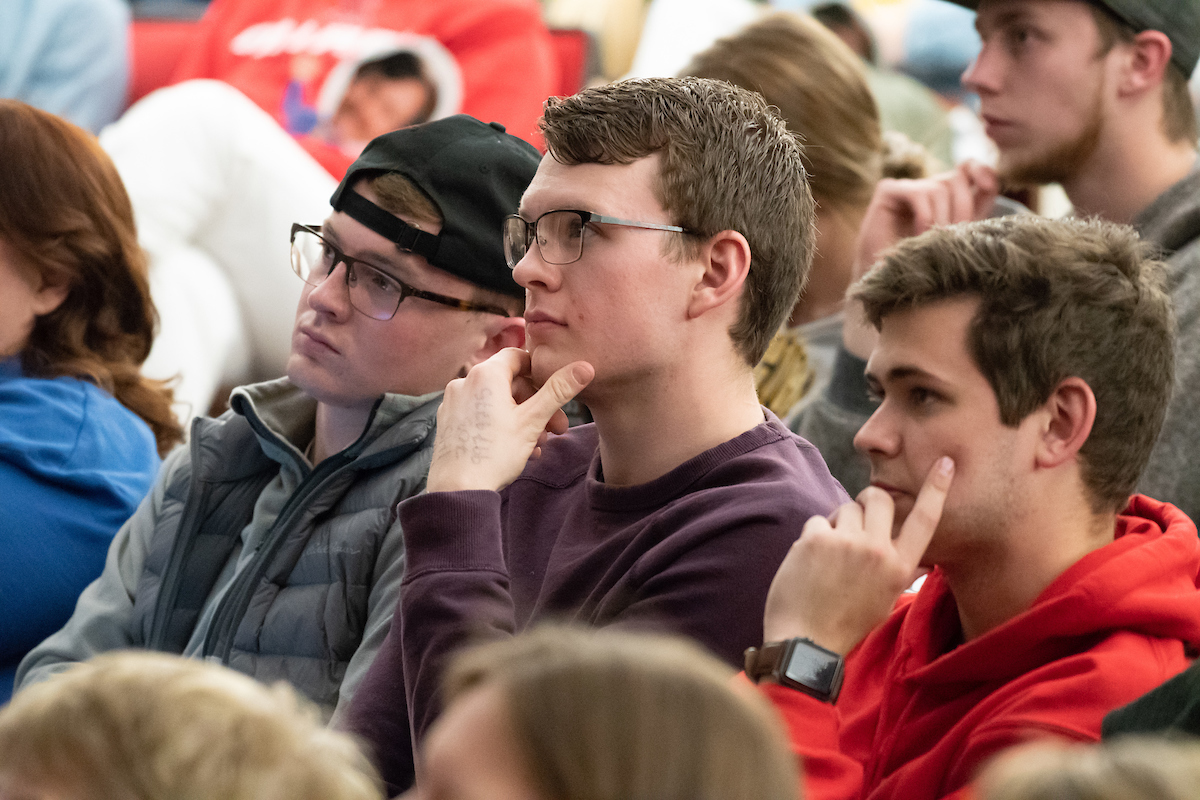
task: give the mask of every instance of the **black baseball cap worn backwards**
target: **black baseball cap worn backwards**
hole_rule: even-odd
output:
[[[1200,57],[1200,2],[1196,0],[1084,0],[1106,10],[1118,19],[1123,21],[1137,32],[1152,30],[1161,32],[1168,36],[1172,44],[1171,61],[1182,71],[1185,78],[1190,77]],[[957,4],[974,10],[978,10],[979,0],[950,0]]]
[[[484,123],[467,115],[457,115],[391,132],[373,139],[352,165],[330,199],[332,206],[404,249],[422,256],[432,265],[476,285],[516,297],[524,297],[524,290],[514,281],[503,252],[502,231],[504,217],[517,212],[521,196],[533,178],[541,158],[535,147],[507,133],[500,123]],[[422,231],[366,199],[351,188],[358,180],[386,173],[400,173],[433,200],[445,220],[438,235]]]

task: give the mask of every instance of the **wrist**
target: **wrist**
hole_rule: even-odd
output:
[[[472,464],[469,457],[453,457],[459,454],[451,454],[450,458],[445,458],[436,451],[427,475],[426,486],[426,493],[480,490],[489,491],[497,491],[501,484],[481,465]]]
[[[824,702],[834,703],[839,695],[844,675],[844,658],[839,654],[821,646],[806,637],[798,637],[790,639],[765,643],[761,648],[748,648],[745,653],[745,670],[748,678],[755,682],[769,681],[804,693]]]

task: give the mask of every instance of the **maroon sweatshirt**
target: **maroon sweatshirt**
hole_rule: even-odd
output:
[[[447,656],[466,641],[511,635],[545,619],[600,626],[612,623],[688,635],[737,668],[745,648],[762,642],[762,619],[767,590],[778,566],[809,516],[827,514],[849,499],[814,447],[794,434],[767,412],[768,421],[699,455],[651,482],[625,488],[602,483],[596,428],[588,424],[551,439],[516,481],[502,491],[439,492],[411,498],[399,506],[409,560],[392,629],[353,700],[346,726],[372,744],[385,778],[395,790],[411,782],[412,756],[408,727],[418,742],[439,711],[438,686]]]

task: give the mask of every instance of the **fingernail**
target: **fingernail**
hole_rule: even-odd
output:
[[[937,466],[938,474],[944,477],[948,477],[953,475],[955,467],[954,461],[949,456],[944,456],[939,459]]]
[[[576,382],[581,383],[586,383],[589,379],[589,371],[584,365],[577,365],[572,369],[572,374]]]

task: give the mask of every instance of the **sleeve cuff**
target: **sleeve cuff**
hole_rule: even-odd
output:
[[[501,499],[498,492],[479,490],[429,493],[410,498],[399,504],[399,517],[404,533],[407,567],[410,576],[428,570],[463,569],[504,569],[500,516]]]

